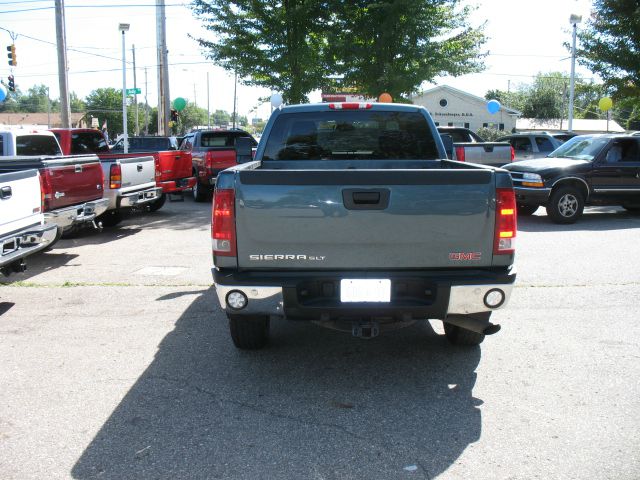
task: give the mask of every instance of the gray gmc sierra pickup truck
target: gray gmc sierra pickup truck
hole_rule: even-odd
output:
[[[507,304],[515,279],[516,204],[510,175],[504,170],[446,160],[444,145],[426,108],[408,105],[364,103],[327,103],[281,107],[272,114],[253,160],[225,170],[217,176],[212,211],[213,276],[219,302],[228,316],[232,340],[239,349],[257,349],[267,344],[270,317],[312,321],[320,325],[350,331],[354,336],[371,338],[383,329],[408,325],[418,320],[442,319],[447,339],[453,344],[476,345],[501,327],[490,322],[491,313]],[[239,156],[251,158],[249,141],[237,145]]]

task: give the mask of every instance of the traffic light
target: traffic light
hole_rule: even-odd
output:
[[[11,66],[17,66],[16,51],[15,43],[11,45],[6,47],[8,52],[7,56],[8,58],[8,64]]]
[[[15,80],[13,75],[9,75],[8,78],[8,90],[12,92],[15,92]]]
[[[176,122],[178,121],[178,117],[179,115],[177,110],[173,109],[171,109],[170,116],[171,121]]]

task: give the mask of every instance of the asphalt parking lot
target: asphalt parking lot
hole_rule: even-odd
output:
[[[617,208],[588,208],[582,221],[566,227],[550,223],[542,209],[535,216],[520,220],[517,259],[519,278],[510,305],[492,317],[504,328],[477,348],[453,348],[445,342],[440,324],[419,324],[366,341],[311,325],[273,321],[271,347],[254,353],[235,350],[211,286],[209,226],[210,206],[187,201],[168,204],[159,212],[129,216],[118,228],[62,240],[53,251],[31,258],[28,272],[5,279],[0,293],[0,479],[86,478],[293,479],[610,479],[640,479],[640,263],[637,252],[640,219]]]

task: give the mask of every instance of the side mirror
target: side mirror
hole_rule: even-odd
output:
[[[253,159],[252,151],[253,143],[252,139],[248,137],[237,137],[236,140],[235,146],[237,163],[244,163],[252,161]]]
[[[441,134],[441,140],[442,140],[447,158],[452,159],[453,157],[453,140],[450,134]]]

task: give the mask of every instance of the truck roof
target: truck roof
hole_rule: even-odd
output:
[[[326,111],[334,109],[356,110],[360,109],[367,110],[390,111],[400,111],[413,112],[426,109],[422,106],[405,104],[389,103],[363,102],[328,102],[324,103],[302,104],[285,106],[278,108],[282,113],[299,112],[311,112]]]

